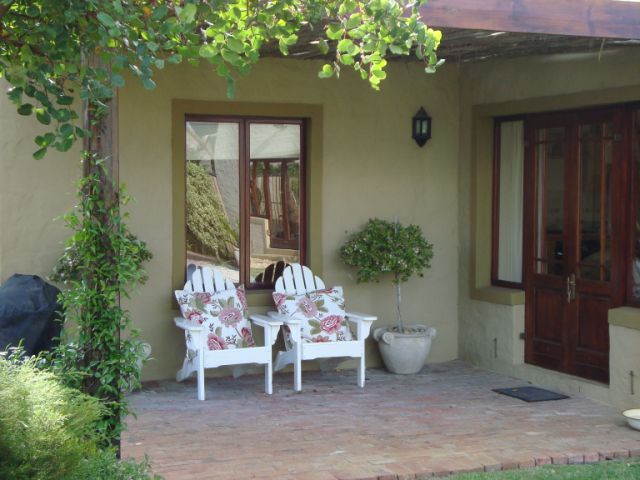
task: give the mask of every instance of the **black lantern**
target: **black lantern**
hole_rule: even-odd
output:
[[[427,141],[431,138],[431,126],[432,120],[422,106],[412,119],[412,137],[420,147],[424,146]]]

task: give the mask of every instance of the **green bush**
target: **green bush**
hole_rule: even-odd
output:
[[[139,463],[132,460],[126,460],[118,461],[113,451],[109,450],[93,456],[86,460],[81,461],[76,471],[65,480],[137,480],[160,479],[161,477],[152,475],[149,471],[149,465],[146,460]]]
[[[194,252],[213,256],[219,259],[226,259],[233,258],[233,247],[238,243],[237,234],[230,225],[223,208],[221,199],[212,186],[211,177],[204,167],[194,162],[188,162],[187,167],[186,221],[187,231],[187,248]]]
[[[95,427],[104,413],[104,408],[96,398],[83,394],[78,390],[64,385],[58,375],[50,370],[50,365],[39,357],[23,358],[23,350],[15,349],[7,353],[0,352],[0,479],[23,480],[145,480],[162,478],[149,473],[149,462],[119,461],[111,448],[100,450],[100,435]]]
[[[34,360],[28,360],[23,363],[12,361],[4,357],[0,358],[0,478],[16,480],[47,480],[68,478],[83,459],[94,456],[98,451],[97,447],[99,439],[94,426],[102,414],[102,408],[98,400],[61,384],[53,373],[36,367]]]
[[[401,289],[400,284],[409,280],[415,274],[422,278],[424,270],[430,268],[433,255],[433,245],[426,240],[420,227],[416,225],[402,226],[398,221],[392,222],[373,218],[359,231],[352,235],[340,249],[340,255],[345,264],[356,268],[357,282],[380,281],[380,277],[391,277],[391,281],[396,285],[396,314],[397,324],[396,331],[405,332],[401,311]]]

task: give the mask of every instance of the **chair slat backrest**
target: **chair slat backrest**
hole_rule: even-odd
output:
[[[325,284],[319,277],[314,275],[308,267],[295,263],[285,268],[281,277],[276,281],[275,288],[275,292],[285,293],[290,295],[307,293],[313,291],[325,288]]]
[[[183,290],[199,292],[208,292],[213,293],[235,288],[233,282],[225,278],[219,270],[211,267],[195,267],[190,264],[187,270],[188,278]]]

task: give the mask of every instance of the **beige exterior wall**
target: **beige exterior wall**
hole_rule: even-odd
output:
[[[394,289],[390,283],[357,285],[336,254],[347,232],[359,228],[370,216],[392,219],[397,215],[402,222],[419,224],[435,247],[433,267],[423,278],[410,281],[404,290],[404,315],[413,322],[435,326],[439,333],[429,360],[437,363],[458,357],[457,305],[458,171],[458,69],[445,68],[435,76],[425,75],[421,66],[399,63],[392,66],[381,92],[375,92],[355,75],[345,70],[340,80],[318,80],[318,61],[263,60],[247,78],[239,81],[235,106],[244,114],[252,112],[251,102],[279,104],[310,105],[322,112],[322,124],[311,126],[321,133],[321,157],[314,159],[310,213],[310,251],[313,268],[321,273],[326,283],[344,285],[349,308],[379,314],[379,325],[393,324]],[[175,233],[185,227],[171,215],[177,198],[173,198],[172,141],[172,101],[176,99],[226,103],[225,84],[206,67],[195,69],[186,66],[166,70],[157,76],[158,89],[149,93],[131,79],[120,93],[120,177],[137,201],[130,207],[132,230],[148,243],[155,256],[148,266],[150,281],[125,302],[145,340],[152,344],[154,360],[145,368],[144,379],[173,378],[185,351],[182,333],[173,326],[172,262],[176,251]],[[62,250],[61,241],[68,236],[62,224],[52,220],[73,205],[73,179],[77,178],[79,153],[49,156],[41,161],[32,160],[33,138],[39,130],[35,119],[18,117],[3,94],[0,99],[0,281],[16,271],[47,275]],[[411,139],[411,117],[423,105],[434,118],[433,139],[422,149]],[[376,347],[370,344],[368,364],[380,365]],[[265,295],[252,302],[264,303]]]
[[[629,389],[612,370],[624,365],[626,376],[632,367],[640,372],[640,363],[632,365],[638,358],[629,353],[631,343],[622,341],[616,327],[612,326],[611,362],[612,374],[610,387],[524,364],[524,341],[519,339],[519,334],[524,331],[524,292],[490,286],[492,138],[493,116],[566,109],[640,99],[640,49],[628,49],[617,52],[604,52],[600,59],[596,54],[537,57],[503,61],[495,61],[464,65],[460,73],[460,130],[461,134],[459,192],[460,251],[459,306],[460,355],[462,359],[543,385],[572,393],[579,393],[621,407],[631,404],[633,400],[622,392]],[[640,315],[636,308],[633,315]]]
[[[7,84],[0,78],[0,284],[14,273],[36,274],[45,277],[50,274],[52,267],[62,250],[62,243],[68,236],[62,221],[53,219],[61,216],[75,204],[74,183],[80,171],[80,148],[75,148],[70,154],[63,154],[53,151],[42,161],[33,160],[32,153],[37,149],[34,138],[43,132],[34,117],[24,117],[17,114],[14,106],[4,94]]]

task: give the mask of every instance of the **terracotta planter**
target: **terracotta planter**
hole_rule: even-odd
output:
[[[436,337],[436,328],[428,327],[421,325],[410,325],[405,328],[405,333],[400,333],[396,331],[391,327],[379,328],[375,330],[373,336],[378,342],[380,352],[385,366],[390,372],[398,374],[414,374],[420,371],[424,365],[431,348],[432,339]]]

